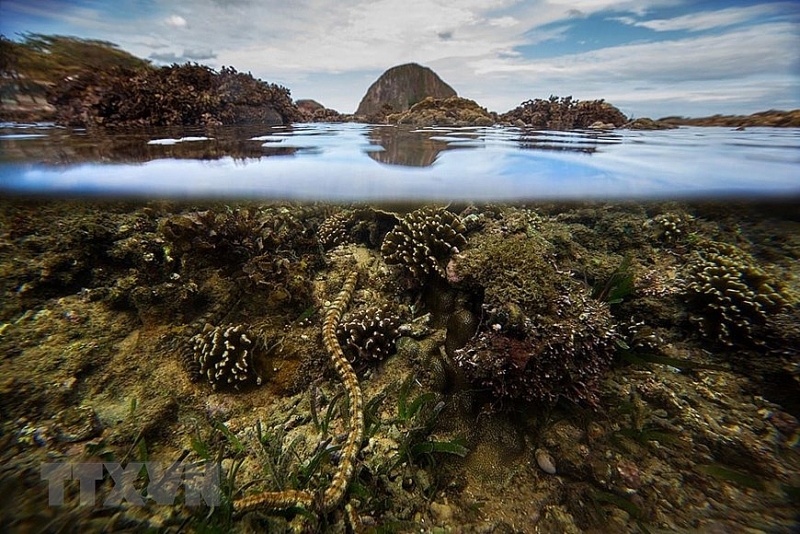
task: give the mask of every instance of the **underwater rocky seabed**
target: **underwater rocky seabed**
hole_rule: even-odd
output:
[[[347,434],[347,401],[321,340],[325,305],[335,299],[349,273],[357,270],[360,279],[337,332],[340,343],[357,370],[365,402],[366,435],[347,497],[366,532],[501,532],[789,532],[797,529],[800,486],[800,356],[799,286],[800,222],[792,204],[693,203],[401,206],[262,204],[183,204],[175,202],[77,201],[15,198],[0,203],[1,367],[0,522],[12,530],[70,532],[159,529],[167,532],[344,531],[350,529],[343,506],[323,516],[295,510],[232,515],[231,499],[266,489],[326,489]],[[221,461],[221,505],[216,508],[156,504],[101,506],[113,485],[109,476],[98,483],[96,506],[79,506],[77,481],[67,482],[64,506],[50,506],[40,467],[45,462]]]

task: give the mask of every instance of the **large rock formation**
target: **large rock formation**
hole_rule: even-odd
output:
[[[415,104],[428,97],[443,99],[456,96],[455,90],[443,81],[431,69],[413,63],[392,67],[382,74],[370,87],[358,106],[356,115],[381,118],[389,113],[395,113],[405,111]]]

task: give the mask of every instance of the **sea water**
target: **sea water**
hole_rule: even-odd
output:
[[[200,129],[126,130],[96,134],[46,125],[0,124],[0,190],[8,193],[125,195],[183,197],[241,197],[245,198],[343,201],[434,200],[515,201],[545,199],[679,199],[719,197],[784,197],[800,194],[800,129],[691,127],[654,131],[545,131],[511,127],[434,127],[418,128],[385,125],[312,123],[283,127],[249,126]]]
[[[800,287],[800,129],[686,127],[661,131],[543,131],[508,127],[466,128],[339,124],[83,131],[42,124],[0,125],[0,487],[8,489],[0,519],[20,531],[95,531],[118,527],[138,531],[289,531],[345,531],[343,514],[279,510],[234,517],[231,501],[260,490],[297,489],[322,496],[341,463],[341,448],[351,429],[342,384],[332,371],[328,338],[334,330],[348,358],[370,357],[356,364],[367,428],[346,497],[348,517],[386,532],[740,532],[797,532],[800,485],[800,323],[797,304]],[[224,337],[236,354],[253,342],[253,368],[261,371],[251,388],[225,389],[198,372],[206,346]],[[376,305],[395,318],[357,352],[339,337],[374,321]],[[201,504],[186,475],[201,469],[224,498]],[[348,301],[340,333],[325,306]],[[391,249],[439,234],[451,243],[431,241],[401,255]],[[395,333],[401,335],[380,362],[373,347]],[[179,484],[165,488],[158,474],[177,465]],[[433,268],[410,277],[402,258]],[[355,288],[343,282],[354,272],[360,273]]]

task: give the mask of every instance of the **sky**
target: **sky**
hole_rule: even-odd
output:
[[[216,68],[231,66],[263,80],[288,87],[294,99],[310,98],[343,113],[353,113],[370,85],[389,67],[413,61],[431,68],[461,96],[472,99],[492,111],[505,112],[530,99],[570,95],[579,100],[605,99],[631,117],[702,116],[717,114],[748,114],[766,109],[800,109],[800,1],[572,0],[68,0],[0,0],[0,33],[17,41],[27,32],[105,40],[158,65],[192,61]]]

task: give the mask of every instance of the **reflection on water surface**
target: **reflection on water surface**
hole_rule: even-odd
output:
[[[0,183],[5,190],[23,192],[82,193],[245,196],[342,200],[365,200],[383,198],[448,199],[459,198],[505,200],[525,198],[621,198],[796,194],[800,190],[794,177],[800,158],[800,130],[757,128],[737,132],[726,128],[684,128],[666,131],[593,131],[555,132],[506,127],[437,127],[421,128],[358,124],[302,124],[286,127],[253,126],[119,130],[94,133],[45,125],[0,124]]]

